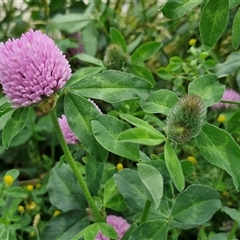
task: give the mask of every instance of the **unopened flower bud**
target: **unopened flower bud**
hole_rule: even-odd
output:
[[[117,167],[118,171],[122,170],[123,168],[123,167],[122,163],[118,163],[116,167]]]
[[[26,190],[30,192],[33,191],[33,187],[34,189],[33,185],[30,184],[26,186]]]
[[[33,227],[36,228],[37,228],[38,225],[41,218],[40,214],[38,213],[34,218],[33,223]]]
[[[181,98],[175,105],[171,110],[167,118],[167,123],[166,132],[169,139],[179,144],[182,144],[197,136],[203,126],[206,115],[206,110],[203,102],[199,96],[195,95],[188,95]]]
[[[21,213],[23,213],[25,209],[23,209],[25,208],[21,205],[18,206],[18,211]]]
[[[107,47],[104,58],[104,63],[107,69],[122,70],[128,63],[128,55],[125,53],[124,53],[122,49],[119,45],[115,44],[112,44]]]

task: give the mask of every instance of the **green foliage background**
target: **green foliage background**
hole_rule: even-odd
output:
[[[239,227],[240,221],[238,192],[240,184],[239,167],[240,151],[239,102],[234,108],[217,112],[212,110],[211,106],[220,101],[226,87],[239,91],[240,84],[239,61],[240,25],[239,0],[200,0],[136,1],[114,1],[40,0],[25,0],[19,1],[9,0],[0,3],[0,41],[4,42],[10,38],[16,38],[31,28],[39,29],[53,39],[58,46],[66,55],[74,73],[61,92],[56,109],[57,117],[66,114],[70,127],[82,144],[69,147],[79,169],[83,176],[99,210],[103,214],[122,215],[132,226],[122,239],[190,239],[205,240],[238,239],[240,235]],[[13,187],[6,187],[2,180],[0,204],[0,239],[95,239],[96,234],[101,231],[112,239],[116,239],[116,233],[107,223],[93,223],[92,215],[72,172],[67,164],[49,116],[32,107],[13,110],[5,97],[1,93],[0,124],[2,142],[0,148],[0,176],[11,175],[15,179]],[[165,133],[167,116],[179,99],[187,94],[195,94],[201,97],[207,112],[206,122],[197,137],[182,145],[171,143]],[[121,60],[119,69],[107,69],[105,58],[106,49],[111,43],[119,46],[124,56]],[[93,98],[104,114],[99,114],[98,110],[86,99]],[[38,213],[42,216],[36,226],[33,223]],[[220,123],[218,119],[219,115],[225,116],[226,121]],[[122,163],[124,169],[118,171],[116,165]],[[25,212],[19,211],[19,205],[24,206]]]

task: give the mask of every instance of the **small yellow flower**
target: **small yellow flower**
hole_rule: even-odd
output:
[[[40,189],[41,187],[41,183],[36,183],[35,188]]]
[[[118,163],[117,166],[118,171],[122,170],[123,168],[123,167],[122,163]]]
[[[61,211],[59,210],[55,210],[53,213],[54,218],[55,217],[61,214]]]
[[[4,177],[4,182],[6,186],[11,186],[14,181],[14,178],[12,176],[8,175],[7,175],[5,176]]]
[[[192,165],[197,165],[197,161],[195,157],[191,156],[190,155],[187,159],[191,162],[194,164]]]
[[[226,121],[226,117],[224,115],[220,114],[218,117],[217,121],[220,123],[222,123]]]
[[[189,44],[190,46],[194,46],[196,44],[197,40],[196,38],[193,38],[189,40]]]
[[[31,203],[26,204],[25,208],[28,210],[34,210],[37,206],[38,205],[34,202],[29,202]]]
[[[25,212],[24,211],[24,207],[21,205],[18,206],[18,211],[21,213]]]
[[[30,184],[26,186],[26,190],[30,192],[32,191],[34,187],[32,187],[34,186]]]

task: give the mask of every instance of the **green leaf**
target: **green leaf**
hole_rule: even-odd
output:
[[[220,208],[221,204],[219,193],[214,189],[209,187],[209,186],[193,184],[185,190],[178,195],[174,202],[171,214],[171,219],[170,226],[175,227],[186,229],[193,228],[206,222],[211,219],[214,213]]]
[[[104,195],[103,199],[104,205],[106,208],[109,208],[114,210],[120,212],[127,210],[127,207],[125,203],[122,195],[120,194],[116,184],[115,183],[113,179],[113,176],[106,181],[104,188]]]
[[[164,148],[164,156],[167,168],[174,184],[178,190],[179,191],[181,192],[184,189],[185,185],[185,181],[181,165],[175,152],[171,146],[169,142],[166,142]]]
[[[236,70],[238,70],[238,69],[240,65],[240,53],[238,52],[232,52],[228,57],[226,61],[222,63],[218,63],[215,67],[215,72],[218,77],[219,78],[226,77],[226,76],[235,74]]]
[[[88,219],[85,216],[85,211],[76,209],[72,210],[64,213],[62,213],[58,216],[53,218],[48,222],[46,224],[41,234],[41,239],[48,239],[61,240],[70,239],[73,237],[80,231],[86,227],[90,224]]]
[[[128,53],[130,54],[141,44],[144,34],[142,31],[141,33],[139,33],[133,41],[129,43],[128,44],[127,49],[128,47]]]
[[[0,207],[4,207],[6,204],[5,200],[1,197],[0,198]]]
[[[147,199],[144,193],[144,188],[142,184],[141,185],[141,180],[139,175],[138,172],[131,169],[124,169],[113,175],[113,177],[115,182],[121,194],[122,194],[126,204],[130,210],[141,213],[144,207],[145,203]]]
[[[143,120],[142,120],[131,115],[125,114],[123,114],[119,116],[134,125],[138,127],[136,128],[128,129],[119,134],[118,139],[118,140],[126,142],[132,142],[140,144],[150,145],[157,145],[165,141],[167,139],[166,138],[162,133],[158,131],[153,127],[149,124]]]
[[[146,130],[150,129],[152,131],[157,133],[158,131],[148,123],[145,121],[132,115],[128,114],[122,114],[119,116],[131,124],[137,127],[142,128]]]
[[[201,76],[199,77],[190,83],[188,89],[188,93],[191,94],[195,94],[201,97],[201,98],[204,102],[204,104],[206,108],[220,101],[224,92],[225,88],[224,85],[218,83],[217,78],[217,76],[213,74],[207,74],[203,76]]]
[[[146,131],[145,129],[141,128],[132,128],[127,130],[126,130],[119,134],[118,139],[121,142],[126,142],[140,144],[151,146],[159,145],[160,144],[166,140],[166,137],[164,136],[159,132],[157,134],[157,129],[156,132],[150,131]]]
[[[225,124],[226,130],[226,131],[230,133],[236,130],[240,127],[240,110],[238,110],[234,112],[230,118],[226,121],[226,126]]]
[[[166,69],[167,71],[172,72],[178,72],[179,68],[180,70],[181,65],[178,63],[171,62],[167,65]]]
[[[170,176],[165,163],[163,160],[158,160],[160,159],[156,160],[147,162],[144,163],[150,165],[157,169],[160,173],[162,175],[164,184],[169,183],[171,180]]]
[[[192,163],[188,160],[183,160],[181,161],[180,162],[181,166],[183,171],[184,177],[187,177],[193,174],[195,170],[195,169]]]
[[[119,45],[126,54],[127,52],[127,45],[124,38],[120,32],[116,29],[113,27],[111,27],[110,30],[110,35],[111,43],[114,43]]]
[[[11,103],[7,102],[4,102],[0,107],[0,117],[1,117],[5,114],[14,109],[11,108]]]
[[[216,64],[214,60],[210,59],[208,60],[207,60],[202,63],[202,67],[208,69],[213,69],[214,68]]]
[[[232,32],[232,44],[235,49],[237,49],[239,45],[240,41],[240,8],[239,8],[235,16],[233,21]]]
[[[108,70],[100,73],[89,75],[82,79],[78,82],[74,84],[70,87],[69,92],[74,92],[86,97],[96,99],[100,99],[110,103],[114,103],[132,99],[138,99],[136,98],[147,96],[152,86],[147,80],[137,77],[131,74],[115,70]]]
[[[170,111],[173,106],[177,103],[179,99],[175,93],[171,91],[165,89],[161,89],[157,91],[156,91],[153,93],[148,97],[140,102],[140,105],[145,112],[150,113],[161,113],[167,115]]]
[[[89,63],[102,67],[104,67],[104,65],[102,61],[92,56],[85,53],[80,53],[76,55],[72,58],[75,59],[76,59],[76,58],[85,62]]]
[[[16,109],[13,113],[10,119],[9,119],[4,127],[2,137],[2,141],[3,145],[7,150],[14,136],[21,132],[24,127],[25,126],[28,115],[28,108],[24,107],[22,108]]]
[[[60,167],[56,167],[52,168],[47,186],[50,198],[50,202],[59,209],[63,211],[68,211],[73,209],[77,211],[77,210],[81,209],[82,212],[85,212],[87,205],[85,198],[83,195],[79,185],[78,184],[76,178],[71,170],[67,164],[63,163]]]
[[[5,175],[9,175],[13,177],[15,181],[15,179],[19,176],[19,170],[15,169],[10,169],[12,170],[8,170],[5,174]]]
[[[8,196],[17,197],[22,197],[24,196],[23,192],[23,188],[18,186],[11,186],[11,187],[6,189],[5,192]]]
[[[194,7],[202,3],[202,0],[193,0],[195,1],[189,0],[168,0],[162,9],[162,12],[164,16],[170,19],[175,19],[182,16],[187,12],[189,11]]]
[[[207,2],[203,8],[200,19],[200,31],[201,37],[203,42],[205,46],[213,47],[223,33],[227,25],[229,12],[229,4],[228,0],[212,0]]]
[[[167,240],[168,224],[169,223],[165,220],[158,219],[154,220],[149,220],[141,224],[133,230],[130,236],[129,240],[140,240],[138,239],[145,240],[150,240],[148,239],[155,240]]]
[[[208,238],[207,236],[207,240],[224,240],[228,239],[229,234],[230,234],[229,232],[225,233],[221,232],[220,233],[210,232]],[[238,240],[237,238],[233,237],[231,237],[231,240]]]
[[[26,143],[27,143],[28,140],[32,137],[33,133],[32,129],[30,128],[24,128],[21,132],[21,134],[16,135],[11,141],[11,142],[10,146],[13,147],[17,147]]]
[[[145,79],[149,81],[152,84],[153,88],[156,84],[155,80],[151,72],[146,68],[142,66],[140,66],[129,64],[128,67],[131,73],[137,76]]]
[[[64,99],[64,110],[70,127],[81,143],[86,150],[94,159],[98,161],[103,162],[107,159],[108,153],[95,139],[92,132],[91,121],[97,117],[100,114],[99,111],[92,103],[78,95],[73,93],[68,93]]]
[[[207,123],[206,122],[200,133],[196,138],[198,147],[203,157],[210,163],[223,169],[230,174],[233,179],[233,183],[238,192],[239,191],[240,181],[240,169],[239,165],[240,153],[240,148],[238,144],[234,140],[231,135],[224,130]]]
[[[92,56],[95,56],[97,52],[98,48],[99,36],[98,32],[96,28],[96,24],[92,21],[81,31],[81,38],[83,45],[84,51],[88,54]]]
[[[86,168],[86,180],[88,188],[91,194],[91,195],[96,196],[100,187],[100,185],[104,169],[104,163],[101,163],[97,161],[90,157],[89,156],[87,161]]]
[[[88,75],[89,75],[101,72],[104,68],[105,67],[83,67],[81,68],[72,74],[71,78],[67,81],[65,87],[69,87],[80,80],[81,79],[87,76]]]
[[[232,8],[233,8],[240,4],[240,0],[229,0],[229,7]]]
[[[158,52],[162,45],[162,43],[158,42],[149,42],[144,44],[143,44],[136,49],[133,53],[131,57],[131,63],[142,62],[150,58],[155,54]]]
[[[90,16],[86,14],[73,13],[63,14],[57,13],[52,19],[52,20],[57,26],[59,30],[62,30],[67,32],[68,33],[73,33],[77,32],[87,26],[92,20]]]
[[[239,224],[240,224],[240,212],[238,210],[231,208],[230,208],[226,206],[222,206],[221,209],[223,211],[228,215],[235,221]]]
[[[96,225],[99,233],[99,230],[103,235],[110,238],[111,239],[118,239],[117,233],[114,228],[110,225],[106,223],[97,223],[93,224]],[[89,238],[88,238],[85,234],[85,239],[91,239]],[[90,230],[89,232],[91,232]]]
[[[16,235],[15,230],[9,228],[11,227],[7,226],[2,229],[0,229],[0,239],[9,240],[15,240],[17,239]]]
[[[100,223],[94,223],[88,226],[72,238],[71,240],[77,240],[82,239],[83,236],[85,240],[90,239],[95,239],[98,233],[100,232],[104,235],[112,239],[117,239],[117,234],[114,228],[110,225],[106,223],[98,222]]]
[[[154,167],[153,166],[142,163],[138,163],[140,164],[137,164],[139,176],[140,176],[141,180],[145,187],[145,191],[148,198],[155,206],[155,208],[156,210],[159,206],[160,205],[163,194],[163,180],[162,176],[158,170]]]
[[[129,126],[125,123],[119,120],[112,116],[108,115],[99,115],[96,120],[92,120],[92,125],[93,133],[96,139],[105,149],[118,155],[134,161],[139,161],[140,156],[139,153],[139,149],[138,145],[131,143],[126,143],[118,141],[118,135],[123,131],[129,129]]]
[[[165,67],[159,67],[161,68],[157,69],[156,73],[161,79],[166,80],[172,80],[174,77],[174,75],[168,71]]]

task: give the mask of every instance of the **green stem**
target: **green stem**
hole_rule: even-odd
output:
[[[151,205],[151,201],[150,200],[146,200],[142,215],[141,219],[141,223],[145,222],[147,219],[148,215]]]
[[[238,227],[238,224],[235,220],[234,223],[232,227],[230,232],[229,233],[227,240],[232,240],[234,237],[236,231]]]
[[[94,215],[97,222],[104,222],[104,220],[102,216],[99,211],[99,210],[94,201],[83,178],[80,171],[77,166],[76,162],[75,162],[67,145],[59,125],[56,115],[54,110],[53,110],[49,112],[51,118],[57,134],[59,140],[64,153],[67,160],[76,178],[88,203],[90,208]]]
[[[40,237],[39,232],[37,227],[36,226],[35,230],[37,237],[36,235],[37,240],[40,240]]]
[[[236,104],[240,104],[240,102],[236,101],[224,100],[219,101],[222,103]]]

